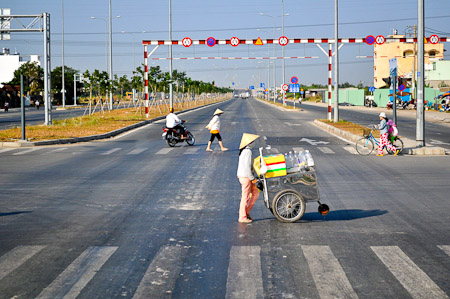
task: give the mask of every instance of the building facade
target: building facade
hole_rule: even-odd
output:
[[[17,53],[11,55],[9,49],[3,48],[0,54],[0,87],[3,87],[4,83],[10,82],[14,77],[14,72],[23,64],[29,62],[37,62],[39,66],[41,65],[40,56],[38,55],[32,55],[24,57]],[[28,57],[30,59],[24,59]]]
[[[389,42],[388,41],[381,45],[374,44],[374,87],[377,88],[385,87],[385,82],[381,79],[389,77],[389,59],[397,58],[398,77],[412,78],[415,69],[417,73],[417,59],[416,55],[417,51],[417,43],[411,43]],[[425,55],[425,70],[431,70],[433,67],[432,63],[442,60],[444,57],[444,45],[441,43],[435,44],[425,43],[424,47]],[[406,35],[390,35],[391,38],[404,38]]]

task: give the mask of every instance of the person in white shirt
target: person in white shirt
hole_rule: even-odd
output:
[[[166,127],[168,128],[175,129],[179,129],[183,137],[185,135],[185,131],[183,126],[181,125],[183,121],[174,113],[174,109],[172,106],[169,110],[170,113],[166,116]]]
[[[206,151],[212,151],[211,146],[212,143],[217,136],[217,138],[222,151],[225,151],[229,149],[223,146],[222,138],[220,134],[220,120],[219,116],[224,112],[220,109],[216,109],[216,110],[213,117],[209,123],[206,127],[206,128],[210,130],[211,136],[209,141],[207,147]]]
[[[254,141],[259,138],[259,135],[244,133],[242,137],[239,149],[240,149],[238,169],[237,172],[237,176],[241,185],[242,194],[240,203],[239,214],[238,222],[243,223],[251,223],[252,219],[249,214],[256,201],[259,196],[259,192],[256,186],[256,179],[253,173],[253,166],[252,149],[254,146]]]

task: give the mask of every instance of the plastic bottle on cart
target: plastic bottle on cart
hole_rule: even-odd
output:
[[[305,150],[305,153],[307,165],[308,167],[313,168],[315,165],[314,160],[310,152],[308,151],[310,150]]]
[[[304,151],[300,151],[298,155],[300,170],[303,171],[306,169],[307,165],[306,159]]]
[[[287,157],[289,162],[289,166],[287,170],[288,173],[292,173],[295,172],[295,164],[293,155],[292,151],[289,151],[289,153]]]
[[[287,172],[289,172],[289,169],[293,166],[291,166],[289,157],[287,153],[284,154],[285,158],[286,168]]]
[[[298,156],[297,150],[296,152],[295,150],[293,154],[292,152],[292,159],[293,163],[292,172],[296,172],[300,171]]]

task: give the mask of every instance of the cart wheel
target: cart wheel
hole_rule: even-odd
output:
[[[283,190],[277,194],[274,198],[272,202],[272,211],[274,215],[279,221],[284,222],[291,223],[296,221],[300,219],[304,215],[306,207],[305,201],[296,191],[290,190]]]
[[[328,205],[324,204],[319,204],[318,211],[321,215],[327,215],[329,213],[329,209]]]

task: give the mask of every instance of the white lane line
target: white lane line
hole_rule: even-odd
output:
[[[0,149],[0,153],[3,153],[14,150],[15,149],[17,148],[3,148],[5,149]]]
[[[335,154],[335,152],[331,149],[327,147],[317,147],[317,149],[318,149],[324,153],[327,154]]]
[[[0,257],[0,280],[16,269],[41,250],[47,246],[19,246]]]
[[[358,154],[358,153],[355,148],[354,146],[346,146],[342,148],[352,154]]]
[[[41,148],[32,148],[30,149],[25,150],[15,153],[12,154],[14,155],[22,155],[27,154],[38,150]]]
[[[40,154],[43,155],[47,155],[63,151],[67,150],[69,148],[58,148],[53,150]]]
[[[448,255],[450,256],[450,245],[438,245],[438,247]]]
[[[86,250],[65,269],[54,281],[39,294],[37,298],[76,298],[84,288],[116,250],[119,247],[107,246],[103,246],[99,247],[90,247]]]
[[[422,299],[427,298],[448,298],[448,296],[432,281],[428,275],[424,272],[397,246],[371,246],[371,248],[379,258],[409,293],[414,298]]]
[[[99,155],[109,155],[113,153],[122,149],[123,148],[114,148],[110,150],[102,153]]]
[[[328,246],[302,245],[302,249],[308,263],[312,275],[316,285],[316,287],[321,298],[358,298],[336,257],[334,255]]]
[[[266,135],[265,137],[264,135],[263,138],[266,142],[267,139]]]
[[[171,294],[175,286],[176,281],[178,278],[181,271],[184,259],[188,249],[184,247],[176,246],[165,246],[160,248],[157,254],[149,266],[134,295],[133,298],[161,298],[166,297],[171,298]]]
[[[187,155],[192,154],[194,154],[198,153],[201,148],[199,147],[191,147],[187,149],[183,154]]]
[[[232,246],[230,253],[230,260],[229,264],[225,298],[264,298],[261,264],[260,259],[260,246]]]
[[[293,147],[293,150],[299,152],[304,151],[304,148],[302,147]]]
[[[168,154],[171,150],[172,152],[173,148],[164,148],[162,149],[155,153],[155,154],[159,155],[163,155]]]
[[[138,148],[136,149],[135,149],[128,153],[127,155],[136,155],[141,153],[149,149],[147,148]]]

